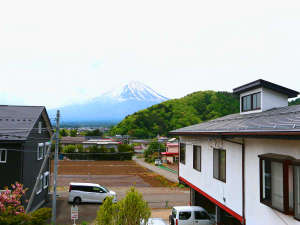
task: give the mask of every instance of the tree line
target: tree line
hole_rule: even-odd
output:
[[[227,92],[204,91],[200,91],[188,95],[182,98],[169,100],[159,104],[157,104],[128,116],[110,130],[110,134],[114,135],[118,134],[123,135],[127,134],[134,137],[141,138],[152,138],[157,136],[157,134],[167,136],[169,131],[220,117],[230,114],[239,112],[239,98],[231,93]]]

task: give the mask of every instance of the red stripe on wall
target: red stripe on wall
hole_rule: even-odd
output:
[[[244,218],[232,210],[215,199],[201,190],[197,187],[192,184],[183,178],[181,177],[179,177],[179,179],[198,192],[204,196],[212,202],[217,205],[231,215],[237,219],[243,224],[244,220]]]

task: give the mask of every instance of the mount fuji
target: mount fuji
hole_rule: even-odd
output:
[[[151,106],[163,102],[169,99],[161,95],[148,86],[140,82],[133,81],[129,83],[105,93],[100,96],[79,104],[75,104],[64,106],[59,108],[62,122],[79,122],[113,121],[117,122],[121,120],[126,116],[143,109],[147,108]],[[50,116],[54,115],[57,109],[48,110]]]

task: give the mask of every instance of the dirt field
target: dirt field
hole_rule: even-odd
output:
[[[147,169],[140,166],[133,161],[67,161],[59,161],[58,168],[58,186],[65,186],[71,182],[83,182],[100,183],[106,186],[127,186],[134,185],[138,187],[164,187],[175,186],[176,184],[172,183],[152,172]],[[53,161],[51,167],[53,170]]]
[[[120,199],[124,197],[129,187],[134,185],[148,203],[152,211],[152,217],[161,217],[167,221],[172,206],[179,205],[188,205],[189,201],[189,190],[184,188],[177,188],[175,183],[169,182],[165,179],[137,164],[133,161],[59,161],[58,168],[58,177],[57,182],[58,186],[57,213],[57,220],[58,224],[71,224],[70,217],[70,205],[67,200],[68,196],[68,186],[70,182],[85,182],[98,183],[107,187],[117,193],[117,198]],[[98,204],[81,204],[79,207],[79,218],[78,224],[83,221],[91,223],[95,220],[97,211],[100,205]],[[47,206],[51,208],[51,200]],[[53,161],[51,167],[53,169]]]

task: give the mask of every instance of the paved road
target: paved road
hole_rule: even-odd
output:
[[[144,159],[145,158],[138,158],[134,157],[133,160],[134,160],[140,165],[160,175],[165,177],[167,179],[173,182],[177,183],[178,181],[178,175],[163,169],[155,166],[151,164],[145,162]]]

